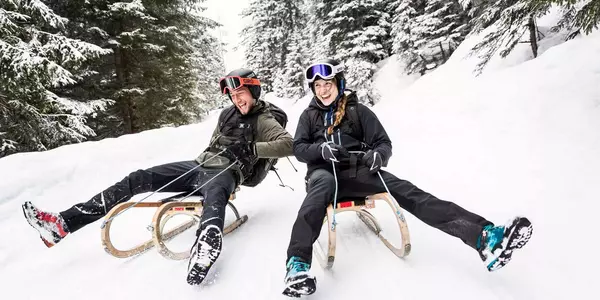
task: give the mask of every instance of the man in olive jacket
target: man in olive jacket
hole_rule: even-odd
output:
[[[170,163],[132,172],[122,180],[109,187],[86,202],[77,204],[60,213],[46,212],[38,209],[29,201],[22,205],[24,214],[29,224],[37,230],[47,247],[52,247],[67,235],[103,217],[117,204],[127,201],[137,194],[156,191],[161,188],[165,192],[191,192],[195,190],[204,197],[203,212],[196,240],[191,250],[187,281],[193,285],[201,283],[220,254],[226,206],[230,196],[239,185],[254,186],[262,182],[275,159],[293,155],[293,138],[281,125],[274,116],[269,103],[259,100],[261,89],[259,80],[251,70],[239,69],[231,72],[219,82],[221,91],[229,97],[234,104],[222,111],[208,147],[195,160]]]

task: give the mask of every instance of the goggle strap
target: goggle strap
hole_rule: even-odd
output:
[[[220,82],[220,86],[222,90],[222,93],[225,94],[227,90],[236,90],[244,86],[255,85],[261,86],[260,85],[260,80],[256,78],[248,78],[237,76],[226,76],[228,77],[224,77],[218,82]]]

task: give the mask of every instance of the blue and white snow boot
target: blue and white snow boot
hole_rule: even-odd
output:
[[[526,217],[515,217],[510,223],[505,226],[495,226],[491,225],[485,226],[478,241],[478,251],[489,272],[500,269],[510,261],[514,250],[522,248],[527,243],[531,237],[533,228],[531,223]]]
[[[219,256],[222,248],[222,234],[220,229],[214,225],[209,225],[203,229],[193,246],[192,246],[189,260],[187,282],[191,285],[200,285],[205,278],[208,272]]]
[[[284,280],[286,287],[282,294],[290,297],[299,298],[303,295],[309,295],[314,293],[316,289],[316,278],[309,274],[310,264],[306,262],[301,258],[293,255],[288,261],[286,265],[287,272]]]

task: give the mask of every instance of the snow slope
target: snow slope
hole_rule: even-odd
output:
[[[390,60],[382,68],[377,81],[384,98],[373,110],[378,114],[393,141],[394,155],[388,170],[443,199],[450,200],[499,224],[518,213],[528,216],[535,225],[533,239],[505,268],[493,273],[488,273],[475,252],[460,241],[426,225],[411,215],[406,214],[414,251],[404,260],[398,259],[352,214],[338,214],[338,250],[334,268],[326,273],[314,262],[312,271],[318,278],[318,291],[310,299],[593,299],[595,271],[600,266],[595,256],[594,220],[600,207],[600,45],[600,34],[596,33],[549,49],[536,59],[487,73],[477,78],[467,75],[465,68],[470,62],[459,57],[460,49],[453,60],[403,89],[398,88],[414,81],[399,74],[397,62]],[[103,251],[100,240],[100,221],[87,226],[51,249],[46,249],[22,215],[20,205],[28,200],[45,210],[59,211],[85,200],[134,170],[173,161],[193,159],[205,146],[216,121],[216,114],[201,124],[154,130],[118,138],[61,147],[47,152],[15,154],[0,160],[0,295],[4,299],[281,299],[287,244],[296,213],[304,197],[303,179],[306,168],[292,158],[298,173],[284,159],[278,164],[283,180],[295,190],[279,187],[277,177],[271,174],[260,187],[242,189],[235,203],[240,211],[249,216],[249,221],[224,239],[224,250],[205,283],[199,287],[189,287],[185,281],[187,261],[167,261],[154,250],[131,259],[116,259]],[[151,236],[145,228],[153,213],[130,210],[114,220],[118,245],[131,245]],[[293,134],[298,116],[307,103],[304,99],[296,104],[268,97],[290,113],[289,129]],[[397,234],[390,213],[382,206],[375,212],[388,233]],[[185,250],[193,241],[189,233],[178,245]]]

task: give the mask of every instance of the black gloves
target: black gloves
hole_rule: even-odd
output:
[[[326,161],[340,162],[340,160],[350,158],[350,154],[348,150],[344,147],[340,145],[329,142],[323,142],[320,146],[322,158]],[[377,173],[384,165],[384,161],[385,159],[380,153],[375,150],[369,150],[361,157],[361,163],[369,168],[370,173],[373,174]]]
[[[218,144],[226,148],[229,153],[237,159],[241,161],[253,161],[257,158],[256,151],[256,147],[254,143],[240,140],[229,136],[221,136],[218,140]]]
[[[217,144],[224,147],[227,147],[234,144],[235,142],[239,142],[239,138],[231,137],[232,136],[219,135],[217,139]]]
[[[321,149],[321,155],[325,161],[330,161],[339,162],[340,157],[341,158],[347,158],[350,156],[348,150],[342,146],[332,143],[324,142],[320,145]]]
[[[370,172],[373,174],[378,172],[383,165],[383,158],[379,152],[373,150],[369,150],[362,158],[362,163],[368,167]]]

